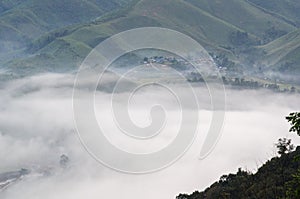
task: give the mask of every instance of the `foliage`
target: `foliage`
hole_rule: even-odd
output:
[[[287,189],[286,194],[286,198],[289,199],[300,198],[300,169],[298,169],[297,173],[296,173],[291,176],[294,178],[290,181],[286,183]]]
[[[287,32],[283,30],[278,30],[276,27],[272,26],[272,27],[268,29],[265,31],[262,43],[264,44],[269,43],[269,42],[274,40],[286,34],[287,34]]]
[[[247,32],[235,31],[237,32],[233,32],[230,36],[230,38],[229,38],[231,43],[236,46],[248,46],[252,44],[253,42],[250,38]]]
[[[255,174],[239,169],[236,174],[223,175],[218,182],[216,182],[202,192],[195,192],[191,195],[187,194],[179,194],[176,199],[242,199],[251,199],[255,198],[264,199],[276,198],[280,199],[287,198],[295,199],[298,198],[300,192],[296,191],[300,189],[300,162],[295,160],[296,157],[300,156],[300,148],[298,147],[295,151],[286,154],[280,157],[275,157],[268,161],[261,167],[258,170]]]
[[[300,198],[300,147],[297,147],[295,151],[293,151],[294,147],[291,143],[291,140],[286,138],[281,138],[276,145],[278,149],[278,153],[282,156],[278,157],[275,157],[268,161],[262,166],[258,170],[255,174],[239,169],[236,174],[223,175],[218,182],[216,182],[202,192],[196,191],[192,195],[184,194],[179,194],[176,199],[230,199],[251,199],[255,198],[264,199],[276,198],[281,199],[295,199]],[[299,121],[300,113],[294,112],[289,115],[287,119],[292,125],[291,131],[299,133]]]
[[[278,141],[278,144],[277,142],[276,146],[278,150],[278,154],[281,155],[288,153],[289,153],[294,150],[294,146],[291,142],[291,139],[284,138],[280,138]]]
[[[290,132],[296,132],[300,137],[300,112],[292,112],[294,113],[290,113],[289,116],[286,117],[286,118],[290,123],[292,127],[290,128]]]

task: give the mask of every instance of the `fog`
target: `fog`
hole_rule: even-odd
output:
[[[295,145],[300,141],[295,134],[288,132],[289,125],[284,118],[289,112],[299,109],[299,95],[282,94],[264,90],[242,90],[226,89],[226,116],[221,136],[214,150],[204,159],[199,159],[200,150],[209,127],[212,113],[209,107],[210,100],[205,86],[198,86],[200,110],[189,109],[190,112],[199,111],[199,131],[192,145],[180,159],[170,166],[160,171],[146,174],[131,174],[121,173],[102,165],[89,154],[82,145],[76,132],[73,116],[72,103],[72,95],[74,76],[70,74],[45,74],[1,83],[0,98],[0,173],[25,168],[32,172],[16,183],[0,192],[0,198],[7,199],[32,199],[36,198],[55,199],[107,198],[111,199],[124,198],[156,198],[160,199],[173,198],[180,193],[188,193],[198,190],[202,190],[218,179],[221,175],[236,172],[239,167],[253,172],[266,161],[276,155],[276,149],[274,145],[280,137],[290,137]],[[141,140],[129,139],[123,134],[117,132],[109,105],[110,93],[99,90],[96,93],[96,116],[109,140],[122,149],[133,152],[152,152],[164,147],[174,139],[179,122],[178,114],[179,110],[171,96],[162,89],[149,88],[143,92],[136,93],[135,106],[130,107],[131,118],[144,126],[148,124],[149,107],[154,103],[165,104],[169,112],[165,127],[161,134],[151,140]],[[61,154],[65,154],[71,159],[67,168],[62,168],[59,163]],[[121,98],[125,94],[121,92],[116,94]],[[179,83],[177,87],[185,92]],[[142,96],[147,95],[147,100]]]

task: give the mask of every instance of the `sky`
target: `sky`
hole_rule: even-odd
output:
[[[181,158],[166,168],[155,172],[144,174],[131,174],[118,172],[101,164],[90,155],[80,140],[75,127],[72,105],[72,97],[74,78],[73,74],[52,74],[48,73],[9,81],[2,84],[0,90],[0,173],[27,168],[32,171],[29,175],[0,193],[0,198],[7,199],[33,199],[42,196],[46,199],[108,198],[112,199],[123,198],[173,198],[180,193],[190,193],[196,190],[203,190],[217,180],[224,174],[235,172],[240,168],[253,172],[270,158],[276,156],[276,149],[274,145],[280,137],[290,137],[295,145],[300,141],[297,135],[288,132],[289,126],[284,117],[299,107],[299,95],[274,93],[264,90],[248,90],[226,89],[226,114],[221,135],[215,147],[205,159],[199,159],[200,151],[209,128],[212,116],[209,95],[205,86],[197,86],[197,94],[199,101],[199,109],[193,109],[186,87],[180,84],[172,85],[181,91],[185,106],[180,107],[172,94],[161,87],[149,86],[137,91],[128,106],[130,117],[136,125],[146,126],[153,122],[150,112],[153,105],[162,105],[167,114],[164,126],[159,135],[147,140],[129,138],[120,131],[114,120],[114,116],[111,107],[111,93],[99,89],[95,94],[95,116],[105,135],[114,145],[126,151],[134,153],[151,153],[159,150],[167,146],[174,140],[181,121],[180,115],[181,111],[186,111],[188,115],[199,114],[199,127],[195,138],[191,146]],[[116,98],[115,108],[127,107],[125,99],[127,94],[125,90],[114,94]],[[61,154],[65,154],[71,159],[67,168],[60,168],[59,162]],[[80,88],[82,93],[87,92],[89,86]],[[188,127],[194,125],[187,122]],[[109,156],[111,151],[106,151]]]

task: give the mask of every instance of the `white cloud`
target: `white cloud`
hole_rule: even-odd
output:
[[[205,95],[207,89],[200,89],[202,96],[200,104],[204,108],[200,110],[200,130],[199,135],[187,153],[177,162],[165,170],[150,174],[142,175],[134,175],[118,173],[101,165],[86,152],[80,142],[75,131],[72,112],[72,98],[73,75],[47,74],[4,83],[0,91],[0,157],[1,161],[0,172],[18,169],[24,167],[29,169],[50,167],[54,170],[52,175],[43,177],[31,175],[0,193],[0,197],[6,199],[26,199],[41,198],[50,199],[113,198],[173,198],[181,192],[191,192],[197,189],[202,189],[208,186],[223,174],[236,171],[239,166],[253,171],[270,157],[274,156],[276,151],[273,145],[279,137],[292,137],[294,142],[299,143],[297,136],[288,132],[289,125],[284,118],[288,113],[299,108],[298,100],[300,96],[292,95],[276,94],[265,90],[251,91],[227,90],[227,106],[226,119],[222,136],[213,152],[203,160],[198,159],[202,143],[209,125],[211,113],[208,107],[210,101]],[[149,110],[146,103],[151,103],[153,99],[167,104],[173,112],[169,117],[164,134],[151,141],[123,141],[125,136],[117,133],[108,134],[113,143],[129,150],[138,150],[153,151],[172,141],[178,120],[176,116],[177,110],[173,105],[167,103],[170,97],[161,90],[150,89],[148,94],[152,94],[153,98],[137,107],[132,107],[131,111],[135,119],[142,118],[147,115]],[[110,106],[105,104],[109,101],[109,94],[98,91],[97,96],[99,108],[98,115],[107,130],[116,129],[112,124]],[[68,154],[71,161],[69,170],[61,170],[58,165],[60,154]],[[143,110],[143,104],[148,110]]]

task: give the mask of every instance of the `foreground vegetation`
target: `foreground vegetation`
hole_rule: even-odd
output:
[[[262,199],[295,199],[300,198],[300,146],[297,147],[295,151],[293,151],[294,147],[291,143],[291,139],[281,138],[276,145],[278,150],[279,157],[275,157],[268,161],[262,166],[258,170],[255,174],[239,169],[236,174],[223,175],[220,179],[202,192],[196,191],[190,195],[186,194],[181,194],[176,197],[178,199],[255,199],[253,198]],[[285,118],[290,122],[292,126],[290,130],[291,132],[295,132],[300,136],[300,113],[294,112]]]

